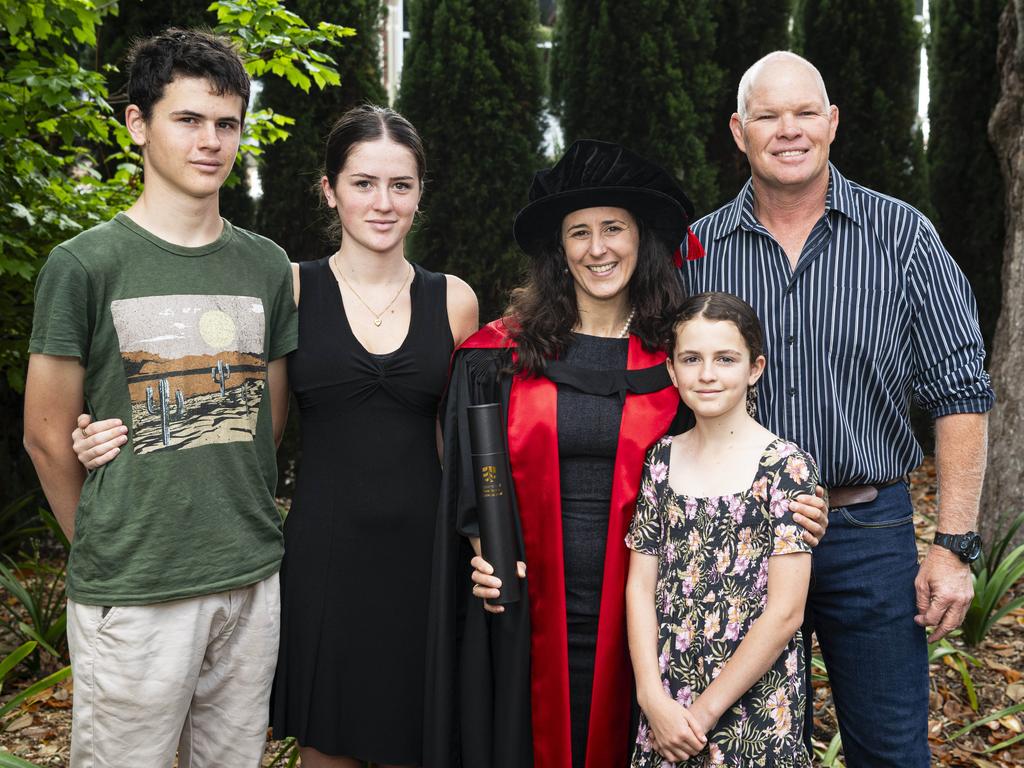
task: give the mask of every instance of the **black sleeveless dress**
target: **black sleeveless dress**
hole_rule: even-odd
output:
[[[446,309],[446,277],[417,267],[411,285],[411,318],[408,336],[394,353],[370,355],[351,332],[335,279],[326,259],[300,264],[299,347],[288,360],[289,381],[300,407],[302,455],[293,505],[285,524],[285,554],[282,566],[282,628],[272,705],[274,738],[295,736],[300,744],[327,753],[386,763],[417,764],[421,762],[425,629],[432,548],[440,479],[435,423],[454,345]]]

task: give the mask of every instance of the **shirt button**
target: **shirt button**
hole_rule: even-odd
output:
[[[795,396],[797,391],[795,387],[790,387],[788,391],[788,393],[790,397],[794,397]]]
[[[786,342],[789,346],[790,345],[794,344],[795,340],[795,336],[794,335],[790,335],[786,338]]]

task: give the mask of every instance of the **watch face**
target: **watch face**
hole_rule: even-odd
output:
[[[980,535],[976,534],[972,535],[968,534],[964,543],[965,547],[964,551],[968,561],[973,562],[980,556],[981,552],[982,544]]]

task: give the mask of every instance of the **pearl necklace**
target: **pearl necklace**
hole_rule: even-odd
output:
[[[617,337],[621,339],[627,337],[629,334],[630,328],[636,312],[635,307],[632,307],[630,312],[622,328]]]

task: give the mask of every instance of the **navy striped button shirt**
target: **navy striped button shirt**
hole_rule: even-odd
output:
[[[883,482],[911,471],[924,455],[912,432],[909,417],[910,397],[934,417],[958,413],[984,413],[992,407],[995,398],[983,365],[985,352],[977,321],[976,303],[967,280],[941,243],[932,224],[911,206],[848,181],[832,165],[824,215],[811,230],[794,271],[783,249],[753,215],[753,189],[749,181],[735,200],[698,221],[692,228],[706,249],[706,258],[684,262],[682,273],[688,292],[721,291],[735,293],[753,306],[764,326],[767,367],[759,385],[758,413],[767,428],[809,451],[818,462],[824,484],[832,487]]]

